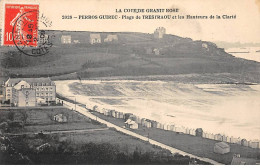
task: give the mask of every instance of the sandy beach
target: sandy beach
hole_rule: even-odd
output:
[[[77,101],[84,104],[90,103],[95,104],[103,108],[114,109],[125,113],[129,112],[142,117],[155,120],[163,123],[179,125],[191,128],[203,128],[204,131],[211,133],[220,133],[229,136],[244,138],[249,140],[260,139],[259,131],[260,127],[258,120],[260,116],[258,112],[260,108],[260,89],[259,85],[249,85],[209,84],[183,84],[171,82],[157,81],[142,81],[126,80],[100,81],[96,80],[88,81],[70,81],[56,81],[57,88],[57,92],[65,96],[76,96]]]

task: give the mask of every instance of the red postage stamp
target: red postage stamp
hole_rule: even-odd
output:
[[[38,21],[39,5],[37,4],[5,4],[4,7],[5,9],[4,16],[5,17],[4,24],[2,41],[2,45],[9,46],[30,47],[37,47],[38,29]]]

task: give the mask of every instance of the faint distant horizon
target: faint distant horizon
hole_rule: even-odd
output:
[[[260,47],[260,42],[246,42],[242,43],[238,41],[238,42],[219,41],[218,40],[214,41],[201,39],[196,39],[190,38],[194,41],[198,41],[199,40],[204,41],[208,41],[214,43],[220,48],[228,49],[231,48],[249,47]],[[127,32],[132,33],[136,33],[153,34],[151,33],[144,32],[140,32],[120,31],[121,32],[114,31],[116,32],[106,31],[108,32],[103,31],[101,32],[97,31],[97,33],[123,33]],[[76,32],[95,32],[93,31],[81,31],[65,30],[60,30],[50,29],[49,31],[61,31]],[[186,37],[170,33],[168,34],[170,35],[178,36],[180,37],[185,38],[189,38],[191,37]],[[0,36],[1,38],[2,31],[1,27],[0,30]],[[47,32],[48,30],[46,28]]]
[[[220,48],[226,48],[224,49],[233,48],[248,47],[260,47],[260,42],[256,43],[250,42],[252,43],[247,42],[247,43],[236,42],[232,42],[218,41],[211,41],[214,43]]]

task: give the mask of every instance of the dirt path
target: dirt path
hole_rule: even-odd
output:
[[[13,136],[28,135],[35,134],[35,135],[40,133],[47,134],[52,134],[67,133],[83,133],[88,132],[101,131],[110,129],[108,128],[100,128],[98,129],[88,129],[72,130],[64,130],[50,131],[34,132],[17,133],[7,133],[5,134],[9,136]]]

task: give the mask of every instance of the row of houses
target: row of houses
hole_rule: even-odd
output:
[[[91,33],[89,37],[89,43],[92,44],[98,44],[102,43],[102,39],[100,34],[98,33]],[[72,43],[77,44],[81,42],[78,40],[73,40],[72,42],[72,38],[71,35],[62,35],[61,38],[61,43],[64,44],[70,44]],[[118,40],[118,36],[114,34],[108,34],[106,38],[104,38],[103,42],[108,43],[113,42],[117,42]]]
[[[125,126],[128,128],[133,129],[137,129],[142,127],[151,128],[155,128],[164,130],[168,131],[172,131],[181,134],[186,134],[214,140],[227,143],[237,144],[248,147],[259,149],[260,147],[259,145],[260,141],[258,140],[252,140],[248,141],[245,139],[238,138],[231,136],[230,137],[225,135],[220,134],[216,134],[204,132],[202,128],[193,129],[182,126],[175,125],[171,124],[165,124],[152,120],[144,118],[142,118],[131,113],[125,113],[98,107],[97,105],[94,106],[90,105],[86,105],[86,108],[91,109],[94,111],[104,114],[106,116],[110,116],[115,118],[124,119],[125,121]]]
[[[237,144],[244,146],[250,147],[253,148],[259,148],[259,142],[260,144],[259,140],[252,140],[248,141],[245,139],[241,139],[239,136],[238,138],[236,137],[223,135],[221,134],[215,134],[203,132],[203,133],[202,137],[205,138],[214,140],[219,141],[230,143]]]
[[[92,44],[98,44],[102,43],[102,39],[100,33],[91,33],[89,36],[89,43]],[[72,40],[72,39],[71,35],[67,34],[68,35],[62,35],[61,38],[61,43],[64,44],[69,44],[74,43],[76,44],[81,42],[78,40]],[[166,33],[166,29],[163,27],[158,27],[154,32],[154,38],[157,39],[162,39],[163,37]],[[104,44],[105,43],[116,42],[118,41],[118,36],[115,34],[108,34],[106,38],[103,39]],[[47,35],[41,39],[45,42],[49,37]],[[159,50],[153,52],[157,53],[159,52]]]

